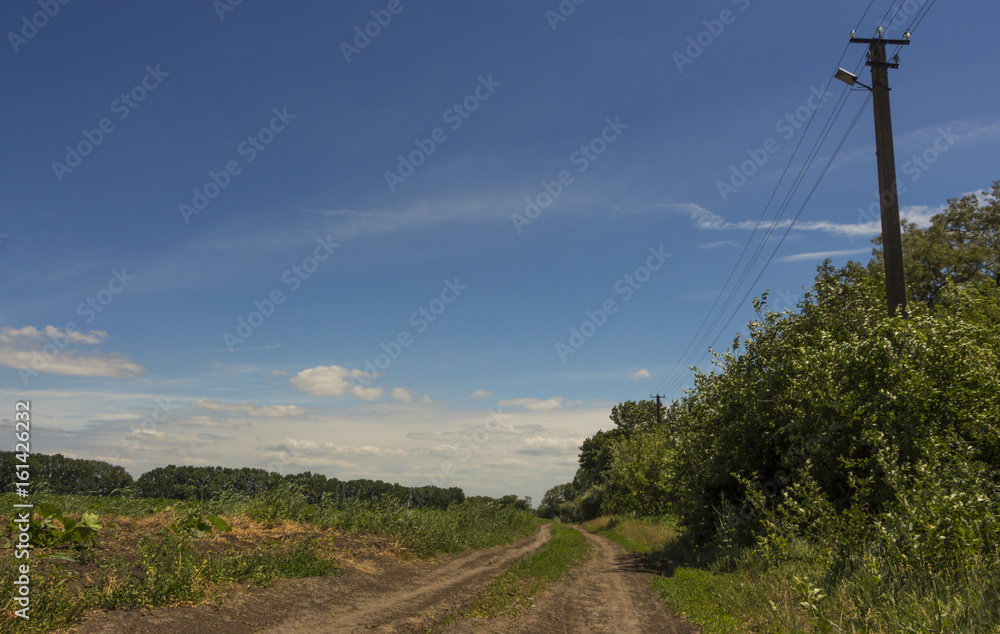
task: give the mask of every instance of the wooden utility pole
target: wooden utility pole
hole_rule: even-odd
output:
[[[662,426],[662,414],[661,395],[657,394],[655,395],[656,401],[656,416],[657,426],[660,427]]]
[[[898,62],[887,62],[885,45],[909,45],[909,39],[896,40],[882,39],[880,27],[878,39],[851,38],[850,42],[869,44],[869,59],[866,64],[871,68],[871,72],[880,200],[882,238],[887,298],[889,315],[894,316],[898,308],[902,316],[906,318],[906,298],[896,177],[888,79],[888,68],[897,69]]]

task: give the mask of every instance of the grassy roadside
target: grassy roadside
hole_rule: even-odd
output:
[[[664,571],[653,580],[652,588],[675,614],[683,616],[707,634],[813,632],[1000,632],[996,617],[998,599],[989,589],[996,587],[996,576],[985,575],[973,582],[957,579],[951,587],[932,587],[933,579],[922,580],[917,574],[904,587],[889,587],[886,581],[897,571],[883,570],[872,562],[866,575],[829,580],[814,547],[803,541],[789,542],[787,557],[777,562],[766,560],[752,549],[727,551],[690,545],[671,518],[639,519],[604,517],[585,523],[584,527],[616,542],[632,552],[646,553],[651,563]],[[982,617],[993,610],[994,618]]]
[[[558,523],[551,523],[552,537],[538,552],[530,554],[514,564],[504,573],[493,579],[485,591],[475,599],[469,608],[446,619],[430,630],[467,619],[490,619],[502,616],[515,616],[522,610],[530,606],[532,598],[541,592],[551,583],[560,579],[572,568],[588,557],[590,548],[582,534],[573,529]]]

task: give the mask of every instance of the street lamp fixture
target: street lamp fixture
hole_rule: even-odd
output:
[[[839,68],[835,74],[835,78],[851,86],[858,84],[870,90],[872,88],[859,81],[856,75],[842,68]]]

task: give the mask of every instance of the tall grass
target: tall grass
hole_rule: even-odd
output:
[[[462,502],[446,511],[412,508],[395,501],[332,501],[310,506],[298,488],[288,485],[257,497],[224,492],[211,501],[197,502],[139,498],[126,494],[99,498],[75,495],[34,494],[29,502],[54,504],[73,517],[91,511],[99,514],[104,524],[96,545],[87,546],[75,555],[82,564],[31,558],[31,621],[13,617],[17,561],[9,548],[0,555],[0,602],[5,607],[0,619],[0,632],[48,631],[69,625],[91,609],[120,609],[218,598],[224,586],[235,582],[267,585],[280,578],[338,574],[330,539],[318,540],[309,532],[313,526],[317,535],[327,526],[353,534],[379,534],[395,540],[402,551],[421,557],[507,543],[534,532],[538,524],[532,513],[490,503]],[[166,525],[192,512],[235,520],[242,517],[266,524],[297,523],[296,534],[290,541],[236,546],[212,545],[211,538],[197,539],[165,529]],[[112,535],[114,529],[134,525],[134,519],[163,528],[150,534]],[[22,501],[12,494],[0,495],[0,509]],[[5,527],[10,517],[0,517],[0,525]]]
[[[266,494],[254,496],[224,491],[211,500],[203,502],[188,502],[117,495],[100,498],[76,495],[42,495],[34,498],[35,503],[48,502],[58,506],[68,513],[75,514],[91,511],[105,516],[140,517],[171,508],[195,509],[205,514],[233,518],[243,516],[260,522],[297,521],[336,528],[352,534],[376,533],[391,537],[418,556],[458,552],[472,548],[484,548],[506,543],[530,534],[537,528],[534,515],[529,512],[494,503],[468,502],[452,505],[447,511],[409,507],[393,498],[361,501],[350,499],[326,501],[318,505],[309,504],[300,488],[289,484],[283,484]],[[11,494],[0,495],[0,508],[9,508],[16,498]]]
[[[374,533],[386,535],[400,541],[402,545],[418,556],[428,556],[443,552],[452,553],[474,548],[484,548],[507,543],[532,533],[537,527],[532,513],[493,503],[465,502],[454,504],[446,511],[433,509],[411,508],[396,500],[387,498],[369,501],[333,500],[317,505],[308,504],[302,492],[292,485],[282,485],[275,490],[261,496],[249,497],[227,493],[202,505],[203,512],[229,517],[244,516],[263,522],[291,520],[332,527],[354,534]]]
[[[635,552],[647,553],[650,563],[664,571],[653,581],[653,588],[676,614],[683,614],[706,634],[748,632],[774,633],[797,632],[1000,632],[1000,553],[992,559],[971,558],[966,566],[928,567],[917,562],[903,563],[874,540],[852,552],[850,561],[834,567],[827,556],[828,543],[791,536],[784,545],[780,556],[761,544],[742,547],[720,543],[696,544],[676,523],[675,518],[641,519],[605,516],[584,525]]]

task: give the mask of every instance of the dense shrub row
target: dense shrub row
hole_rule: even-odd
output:
[[[716,370],[696,373],[694,388],[667,409],[660,424],[652,401],[622,403],[611,413],[615,427],[588,438],[580,448],[580,468],[574,481],[549,490],[539,510],[543,515],[583,521],[604,514],[677,517],[691,542],[726,553],[730,561],[775,566],[799,558],[822,572],[822,587],[840,589],[860,613],[879,614],[895,610],[891,627],[922,627],[930,620],[974,629],[1000,621],[1000,262],[1000,182],[989,197],[956,200],[925,229],[906,226],[907,277],[915,283],[907,316],[888,317],[879,255],[866,267],[852,262],[839,270],[824,262],[813,286],[794,310],[775,312],[767,307],[766,295],[754,301],[758,317],[726,353],[714,353]],[[869,627],[845,617],[837,627]]]

